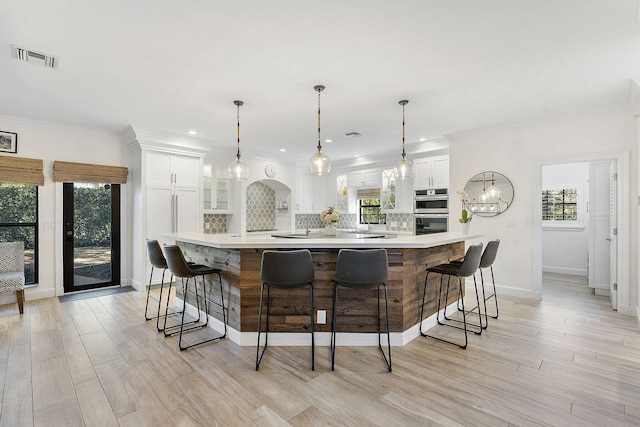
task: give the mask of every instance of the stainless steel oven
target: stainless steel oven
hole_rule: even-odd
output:
[[[414,196],[414,214],[448,214],[449,211],[448,206],[449,197],[447,188],[443,189],[438,189],[416,190]]]
[[[414,214],[414,231],[415,235],[419,235],[439,233],[448,231],[448,214]]]

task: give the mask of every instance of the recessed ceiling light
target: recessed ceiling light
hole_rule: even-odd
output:
[[[197,135],[197,131],[193,130],[190,130],[189,129],[188,134],[193,135]]]
[[[331,139],[326,139],[325,141],[326,143],[330,143],[334,141]]]
[[[418,139],[419,142],[423,142],[427,140],[428,139],[423,137]]]
[[[356,158],[361,156],[359,154],[355,154],[354,157]]]
[[[282,148],[278,151],[282,152],[286,152],[286,149]]]

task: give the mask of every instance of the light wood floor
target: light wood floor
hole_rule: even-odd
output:
[[[484,426],[533,425],[575,426],[602,425],[640,425],[640,336],[637,322],[611,310],[607,298],[592,295],[584,285],[556,275],[544,277],[555,284],[544,287],[544,300],[540,302],[506,297],[500,297],[500,319],[490,321],[489,329],[480,336],[472,336],[467,351],[420,337],[404,347],[393,349],[393,373],[388,373],[376,348],[337,348],[337,370],[331,373],[328,348],[318,348],[316,372],[309,371],[309,348],[271,347],[259,372],[254,371],[255,348],[239,347],[228,340],[179,353],[175,339],[165,339],[155,331],[155,324],[143,321],[144,294],[133,292],[62,303],[56,298],[25,303],[25,316],[19,316],[15,305],[0,306],[0,426],[101,426],[324,425],[337,426],[354,425],[407,426],[411,425]]]

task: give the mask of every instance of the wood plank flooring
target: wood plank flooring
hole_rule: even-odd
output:
[[[468,426],[550,425],[555,426],[640,425],[640,335],[637,321],[612,311],[607,298],[593,295],[580,278],[546,274],[542,302],[499,296],[500,319],[490,319],[489,329],[480,336],[471,336],[467,351],[421,337],[402,348],[393,348],[393,373],[387,373],[377,347],[338,347],[336,372],[331,372],[328,347],[317,348],[315,372],[310,371],[310,347],[271,347],[259,372],[254,371],[255,349],[224,341],[179,353],[176,340],[157,333],[154,321],[144,322],[144,293],[130,292],[62,303],[56,298],[26,302],[24,316],[18,315],[16,304],[0,306],[0,426],[249,426],[253,425],[294,426],[427,426],[431,425]],[[456,333],[435,328],[435,332],[450,335]]]

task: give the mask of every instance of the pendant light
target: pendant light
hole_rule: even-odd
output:
[[[240,161],[241,156],[240,153],[240,129],[239,112],[240,106],[244,105],[243,101],[236,100],[232,102],[237,106],[237,149],[236,160],[230,163],[228,167],[228,175],[229,179],[238,180],[244,180],[248,179],[248,170],[247,165]]]
[[[406,158],[405,145],[405,113],[404,115],[405,105],[410,101],[406,100],[402,100],[398,102],[402,107],[402,157],[395,167],[395,172],[396,178],[401,180],[411,178],[412,174],[412,162]]]
[[[321,139],[321,135],[320,116],[321,112],[320,107],[320,94],[326,87],[322,85],[317,85],[313,87],[318,93],[318,113],[317,117],[318,133],[318,139],[317,152],[312,155],[309,160],[309,169],[311,175],[318,176],[326,175],[330,172],[331,166],[331,161],[329,157],[322,152]]]

